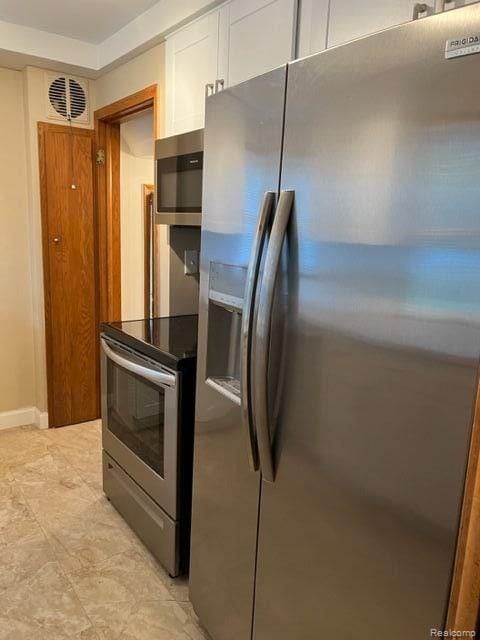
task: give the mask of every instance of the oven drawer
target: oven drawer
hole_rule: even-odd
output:
[[[165,568],[172,577],[178,576],[180,571],[179,560],[179,523],[172,520],[123,470],[107,453],[103,450],[103,488],[105,493],[115,507],[146,546]]]

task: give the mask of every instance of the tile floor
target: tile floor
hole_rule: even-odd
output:
[[[205,640],[188,599],[186,579],[171,580],[105,498],[101,488],[101,424],[97,421],[55,430],[40,430],[30,427],[0,431],[0,640]]]

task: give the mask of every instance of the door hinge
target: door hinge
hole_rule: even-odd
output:
[[[106,158],[104,149],[98,149],[96,153],[96,164],[99,165],[105,165],[105,158]]]

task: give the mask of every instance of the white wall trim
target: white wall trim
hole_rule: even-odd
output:
[[[156,44],[168,34],[174,31],[184,24],[194,20],[220,4],[223,0],[182,0],[182,2],[171,2],[171,0],[158,0],[157,3],[138,16],[118,31],[107,38],[97,46],[97,70],[102,70],[123,57],[147,44],[151,46]]]
[[[34,425],[41,429],[48,428],[48,414],[45,412],[41,412],[37,407],[26,407],[10,411],[0,412],[0,430],[27,425]]]
[[[46,412],[42,412],[37,408],[35,406],[34,411],[34,420],[33,424],[34,424],[40,429],[47,429],[49,425],[48,422],[48,413]]]
[[[0,39],[3,50],[56,61],[62,63],[93,69],[98,69],[98,50],[96,45],[75,39],[34,28],[10,23],[0,20]]]
[[[29,65],[42,67],[94,78],[161,42],[167,34],[219,5],[224,0],[184,0],[177,2],[170,0],[158,0],[158,2],[99,44],[95,44],[31,27],[10,23],[0,20],[0,65],[20,70]]]

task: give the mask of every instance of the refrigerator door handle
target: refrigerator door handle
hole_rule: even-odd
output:
[[[257,222],[246,279],[241,331],[241,409],[242,421],[248,444],[248,457],[250,466],[253,471],[258,471],[258,459],[254,420],[252,405],[252,387],[251,383],[252,365],[251,355],[253,323],[258,279],[263,250],[267,234],[268,227],[274,204],[275,198],[275,192],[265,192],[263,198]]]
[[[253,354],[255,387],[254,394],[254,414],[261,471],[264,479],[273,483],[275,478],[271,438],[272,431],[270,425],[268,397],[268,370],[271,324],[276,283],[283,245],[293,205],[294,191],[290,190],[283,190],[280,195],[273,223],[261,282],[256,325],[253,343]]]

